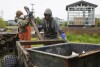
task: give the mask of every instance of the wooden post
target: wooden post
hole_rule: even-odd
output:
[[[39,39],[42,40],[43,40],[43,38],[38,29],[36,25],[36,24],[32,18],[31,19],[32,25],[34,28]]]

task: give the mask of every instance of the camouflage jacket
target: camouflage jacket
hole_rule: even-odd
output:
[[[20,16],[22,17],[17,18],[19,17],[15,17],[15,22],[17,22],[18,28],[18,32],[20,33],[24,33],[28,30],[26,30],[26,26],[30,25],[29,24],[29,23],[28,19],[23,16],[24,17]]]

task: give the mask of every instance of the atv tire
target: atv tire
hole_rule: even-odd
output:
[[[3,57],[2,63],[2,67],[18,67],[18,60],[16,56],[14,55],[7,55]]]

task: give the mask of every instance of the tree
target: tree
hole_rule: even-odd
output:
[[[36,20],[39,25],[43,24],[42,23],[42,19],[38,17],[37,16]]]
[[[67,25],[67,21],[64,21],[66,22],[62,22],[64,23],[64,27],[67,27],[68,23]]]
[[[2,19],[4,18],[0,18],[0,28],[5,28],[7,26],[7,22]]]

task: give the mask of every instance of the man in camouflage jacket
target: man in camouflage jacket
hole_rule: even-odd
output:
[[[31,40],[31,27],[29,22],[29,18],[26,16],[22,14],[24,13],[18,10],[16,13],[15,22],[17,22],[18,27],[18,31],[19,39],[22,40]],[[23,46],[26,48],[30,48],[32,46],[28,45]]]

